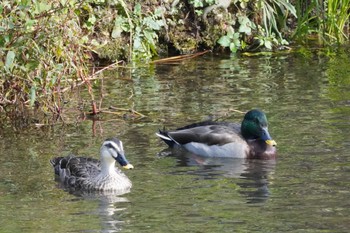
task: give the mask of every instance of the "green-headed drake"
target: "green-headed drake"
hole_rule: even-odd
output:
[[[104,141],[100,149],[100,160],[84,157],[77,157],[73,155],[70,155],[66,157],[58,157],[54,158],[50,161],[56,174],[65,187],[70,188],[92,191],[94,190],[99,191],[110,191],[117,192],[121,194],[128,192],[132,186],[132,184],[128,177],[119,169],[115,165],[116,160],[124,169],[131,169],[134,167],[126,160],[122,142],[116,138],[111,138]]]
[[[276,155],[276,142],[273,140],[268,131],[268,124],[266,116],[262,111],[255,109],[246,113],[241,125],[234,123],[219,122],[207,121],[193,124],[171,131],[159,131],[156,135],[172,148],[178,146],[180,146],[193,153],[201,156],[210,157],[225,157],[238,158],[261,159],[273,159]]]

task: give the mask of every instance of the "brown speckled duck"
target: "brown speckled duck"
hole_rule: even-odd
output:
[[[276,155],[276,143],[271,137],[268,131],[268,124],[266,116],[262,111],[255,109],[246,113],[241,125],[234,123],[207,121],[193,124],[171,131],[164,131],[160,130],[156,135],[162,139],[169,147],[182,147],[195,154],[206,157],[225,157],[238,158],[261,159],[273,159]]]
[[[94,190],[101,191],[115,191],[121,193],[125,193],[129,191],[132,186],[132,184],[128,177],[119,169],[114,165],[116,160],[120,165],[126,169],[132,169],[133,167],[125,158],[123,146],[122,142],[116,138],[111,138],[104,141],[100,149],[100,160],[84,157],[79,157],[72,155],[65,157],[58,157],[54,158],[50,161],[56,174],[65,187],[70,188],[92,191]]]

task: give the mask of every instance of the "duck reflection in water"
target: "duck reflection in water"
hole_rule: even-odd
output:
[[[238,192],[244,196],[248,203],[262,203],[269,199],[270,195],[269,185],[271,181],[270,180],[273,176],[276,164],[276,159],[265,160],[251,159],[228,158],[222,157],[210,158],[197,155],[182,148],[168,148],[158,153],[159,157],[171,156],[177,158],[177,165],[181,167],[197,167],[198,169],[189,172],[190,174],[201,177],[205,179],[220,179],[220,176],[226,177],[231,179],[240,187]]]

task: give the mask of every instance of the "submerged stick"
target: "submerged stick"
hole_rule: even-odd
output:
[[[135,110],[131,109],[119,108],[111,106],[109,108],[114,110],[123,111],[128,111],[132,113],[140,116],[141,117],[146,117],[146,116],[139,112]]]
[[[131,112],[133,114],[137,115],[142,118],[147,116],[135,110],[131,109],[123,108],[119,108],[111,106],[107,109],[100,109],[96,112],[98,113],[102,113],[118,115],[118,116],[123,115],[119,112]],[[96,115],[92,113],[94,112],[87,112],[90,114],[94,115]],[[117,110],[115,111],[109,111],[108,109]]]
[[[170,57],[156,60],[149,62],[154,64],[163,63],[179,61],[182,61],[188,59],[194,58],[195,57],[200,56],[209,52],[211,51],[209,50],[205,50],[207,51],[200,52],[193,54],[189,54],[177,56]]]

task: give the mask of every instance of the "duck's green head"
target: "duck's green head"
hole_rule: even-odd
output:
[[[266,144],[273,146],[276,146],[277,144],[271,137],[268,131],[268,124],[266,116],[262,111],[255,109],[246,113],[246,114],[241,125],[241,130],[242,136],[246,139],[260,139],[266,142]]]

